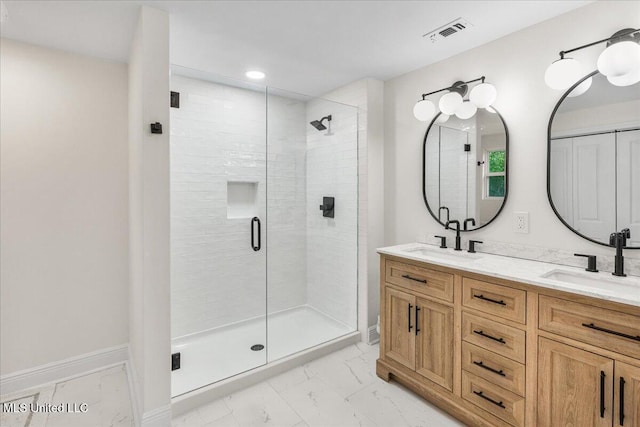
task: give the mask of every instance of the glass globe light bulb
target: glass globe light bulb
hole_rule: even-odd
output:
[[[622,86],[620,87],[629,86],[640,82],[640,67],[635,69],[635,70],[623,75],[619,76],[608,76],[607,79],[610,83],[616,86]]]
[[[597,63],[598,70],[607,77],[612,76],[616,77],[628,74],[640,66],[640,45],[633,41],[622,41],[611,45],[602,52],[598,58]]]
[[[581,64],[576,60],[572,58],[563,58],[565,59],[560,59],[552,63],[547,69],[545,73],[545,81],[548,86],[556,90],[565,90],[572,86],[577,81],[584,76]]]
[[[433,116],[436,110],[435,104],[429,100],[424,99],[419,101],[415,104],[413,109],[413,113],[416,119],[420,121],[424,121],[425,122],[430,120]]]
[[[477,109],[476,105],[472,103],[469,101],[464,101],[458,108],[455,113],[456,116],[460,119],[468,119],[470,118],[476,113]]]
[[[568,94],[568,97],[576,97],[581,95],[587,91],[591,86],[593,81],[591,77],[585,80],[571,91],[572,92]]]
[[[461,95],[456,92],[449,92],[441,97],[439,103],[439,107],[441,112],[445,114],[451,115],[455,113],[458,107],[462,104],[463,100]]]
[[[479,108],[485,108],[491,105],[495,102],[497,96],[497,92],[495,87],[491,84],[487,83],[481,83],[472,89],[469,96],[469,100]]]

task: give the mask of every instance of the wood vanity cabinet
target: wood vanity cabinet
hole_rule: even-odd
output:
[[[612,426],[640,426],[640,324],[640,313],[626,313],[552,297],[540,295],[539,327],[542,333],[550,330],[564,343],[554,341],[551,336],[539,338],[538,391],[538,422],[540,426],[575,425]]]
[[[554,290],[388,255],[381,255],[381,336],[380,357],[377,362],[377,374],[386,381],[393,378],[467,424],[475,426],[526,427],[587,426],[640,427],[640,308]]]
[[[386,286],[384,292],[385,319],[384,330],[385,339],[382,350],[386,359],[393,361],[451,391],[453,381],[453,307],[427,298],[419,293],[421,286],[408,282],[410,289],[401,290],[395,285]],[[416,274],[416,269],[405,269],[404,279],[416,282],[428,290],[428,281],[432,277],[428,270],[422,269]]]

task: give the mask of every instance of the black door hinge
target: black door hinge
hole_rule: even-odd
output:
[[[156,122],[150,124],[150,130],[152,134],[161,134],[163,133],[162,128],[162,124],[158,122]]]
[[[171,94],[170,99],[170,107],[175,108],[180,108],[180,93],[178,92],[171,91],[170,94]]]
[[[179,351],[178,353],[171,354],[171,363],[172,371],[179,369],[180,369],[180,362],[181,356]]]

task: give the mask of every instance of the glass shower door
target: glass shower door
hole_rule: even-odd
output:
[[[171,90],[180,93],[179,108],[171,108],[171,268],[172,354],[180,353],[180,368],[172,371],[172,395],[176,396],[266,364],[266,130],[265,88],[218,78],[192,70],[174,67],[172,71]]]
[[[358,171],[357,108],[335,102],[268,88],[267,107],[267,202],[268,232],[267,299],[268,363],[349,334],[357,329]]]

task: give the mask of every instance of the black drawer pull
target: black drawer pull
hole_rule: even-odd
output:
[[[416,304],[415,311],[415,335],[417,336],[421,329],[419,329],[419,311],[421,310]]]
[[[495,341],[499,342],[503,344],[506,344],[506,341],[502,338],[497,338],[485,333],[481,330],[473,330],[473,333],[477,334]]]
[[[473,361],[472,363],[476,365],[489,371],[504,377],[506,377],[506,374],[504,374],[503,370],[499,370],[499,371],[486,365],[484,365],[482,361]]]
[[[600,376],[600,414],[601,418],[604,418],[605,406],[605,375],[604,371],[601,371]]]
[[[411,321],[411,308],[413,307],[409,302],[408,307],[408,332],[411,332],[412,328]]]
[[[486,297],[482,294],[479,295],[473,294],[473,297],[476,298],[489,302],[504,306],[508,305],[502,300],[497,300]]]
[[[637,341],[640,341],[640,336],[634,336],[627,334],[600,327],[594,325],[594,323],[587,324],[582,322],[582,326],[591,329],[599,331],[618,336]]]
[[[623,377],[620,377],[619,392],[619,422],[620,426],[624,426],[624,417],[625,419],[624,410],[624,389],[625,381]]]
[[[409,275],[402,275],[402,277],[407,279],[415,281],[426,284],[427,282],[427,280],[425,279],[420,279],[412,277]]]
[[[478,391],[480,392],[474,390],[473,393],[486,400],[504,409],[506,409],[506,408],[502,401],[496,401],[484,395],[482,391]]]

